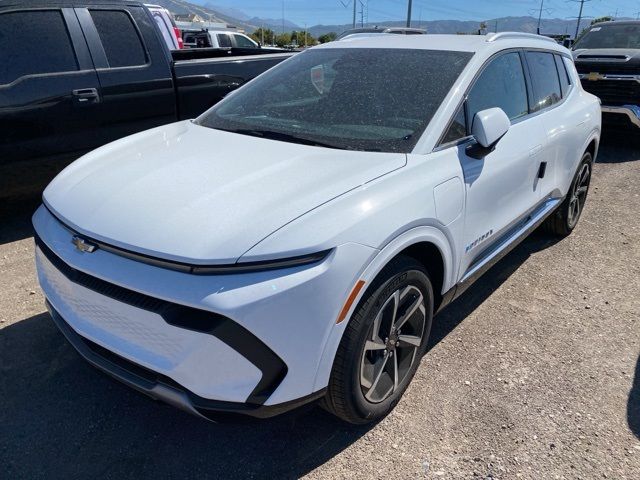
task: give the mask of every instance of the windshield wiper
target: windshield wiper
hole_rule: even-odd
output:
[[[301,137],[288,133],[257,129],[230,129],[220,128],[216,127],[220,130],[246,135],[269,139],[287,142],[291,143],[295,143],[313,146],[317,146],[335,149],[345,149],[335,145],[314,140],[309,138]]]

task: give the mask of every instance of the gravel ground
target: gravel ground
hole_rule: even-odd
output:
[[[575,233],[560,242],[536,233],[488,273],[460,299],[436,318],[431,348],[408,391],[393,413],[375,426],[355,428],[341,423],[313,406],[269,421],[213,425],[143,397],[101,374],[80,359],[48,319],[34,273],[29,215],[38,200],[5,205],[0,220],[0,478],[296,478],[413,478],[640,479],[640,235],[640,147],[626,146],[628,138],[606,140],[600,153],[586,210]]]

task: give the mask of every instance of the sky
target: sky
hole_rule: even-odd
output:
[[[196,2],[235,8],[249,15],[264,18],[281,18],[283,2],[285,18],[299,25],[332,24],[343,24],[352,22],[352,0],[219,0],[201,1]],[[540,0],[413,0],[413,19],[426,21],[446,19],[467,20],[482,20],[510,16],[537,16],[540,6]],[[622,16],[635,18],[640,10],[640,0],[591,0],[585,2],[583,17],[613,16],[618,9],[618,16]],[[368,2],[369,22],[375,22],[405,19],[407,12],[407,0],[356,0],[360,11],[360,1],[365,4],[365,13]],[[566,19],[570,17],[577,17],[580,3],[572,0],[544,0],[543,17]],[[342,4],[348,4],[346,8]]]

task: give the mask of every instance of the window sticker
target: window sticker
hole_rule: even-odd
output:
[[[591,29],[592,32],[596,32],[601,30],[601,27],[595,27]]]
[[[311,68],[311,81],[313,85],[318,92],[318,93],[323,94],[325,89],[324,74],[324,70],[323,65],[318,65]]]

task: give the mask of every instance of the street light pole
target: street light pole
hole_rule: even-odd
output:
[[[411,25],[412,4],[412,0],[408,0],[408,7],[407,16],[406,27],[410,27]]]

